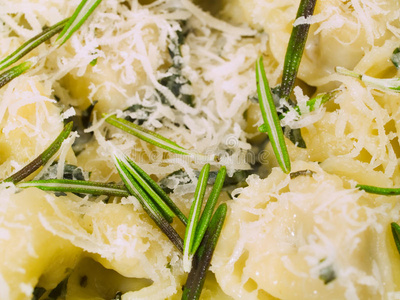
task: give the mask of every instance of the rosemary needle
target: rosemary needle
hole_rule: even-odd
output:
[[[136,183],[133,177],[125,167],[124,163],[120,161],[115,157],[115,165],[121,178],[122,179],[130,194],[137,198],[144,210],[149,216],[178,249],[181,253],[183,250],[183,240],[162,214],[152,201],[147,201],[146,197],[143,197],[143,192],[140,187]]]
[[[74,32],[78,30],[95,9],[99,5],[102,0],[82,0],[73,14],[64,27],[60,34],[57,38],[55,43],[57,47],[61,46],[63,44],[71,37]]]
[[[64,192],[79,193],[97,195],[103,195],[125,197],[129,196],[129,193],[125,187],[120,185],[106,183],[86,181],[80,180],[58,179],[51,179],[49,180],[38,180],[25,182],[16,184],[18,188],[24,188],[35,187],[45,191]]]
[[[225,180],[226,174],[226,167],[222,166],[219,171],[214,184],[213,188],[207,201],[200,219],[197,226],[195,237],[191,253],[195,253],[199,246],[207,229],[208,225],[210,221],[219,196]]]
[[[126,158],[127,161],[135,170],[146,182],[158,195],[169,207],[176,215],[181,221],[184,225],[187,225],[187,219],[186,217],[176,205],[169,197],[159,185],[144,171],[136,164],[131,160],[127,157]]]
[[[224,221],[226,216],[227,208],[226,204],[221,204],[217,209],[208,227],[202,242],[198,250],[194,256],[192,264],[192,267],[183,290],[182,300],[196,300],[200,298],[201,293],[205,280],[206,273],[208,269],[221,232]]]
[[[33,63],[32,61],[26,61],[22,63],[7,70],[0,74],[0,88],[1,88],[12,80],[19,76],[28,70],[32,67]]]
[[[48,40],[63,29],[69,18],[67,18],[52,26],[46,29],[26,42],[20,47],[0,62],[0,70],[4,69],[17,61],[44,42]]]
[[[385,188],[367,185],[363,185],[358,184],[356,187],[369,193],[383,195],[391,196],[392,195],[400,195],[400,188]]]
[[[397,223],[393,222],[391,224],[392,233],[395,243],[397,249],[400,255],[400,227]]]
[[[256,63],[256,69],[257,89],[260,107],[264,123],[266,126],[267,132],[274,152],[278,162],[281,168],[285,173],[289,173],[291,168],[289,155],[287,150],[283,134],[282,127],[281,129],[279,118],[277,114],[273,98],[265,72],[262,57],[259,57]]]
[[[210,165],[206,163],[201,170],[195,192],[194,200],[191,207],[185,233],[183,253],[183,267],[184,271],[189,272],[191,264],[193,244],[194,244],[196,231],[201,211],[201,208],[204,197],[208,179],[210,167]]]
[[[203,159],[207,157],[207,155],[202,154],[191,151],[186,149],[172,141],[152,131],[146,129],[140,126],[121,118],[111,115],[105,119],[108,123],[118,128],[139,138],[145,141],[158,147],[177,154],[188,155],[194,157],[199,157]]]
[[[289,41],[285,57],[284,66],[281,85],[280,90],[280,97],[288,101],[293,88],[306,42],[310,25],[309,23],[304,23],[293,27]],[[316,2],[316,0],[301,0],[299,7],[297,12],[296,19],[303,17],[305,19],[309,18],[313,14]]]
[[[66,124],[64,128],[57,138],[53,142],[50,146],[31,162],[23,168],[9,177],[4,180],[4,182],[11,182],[16,183],[22,180],[31,174],[35,171],[41,166],[46,164],[49,159],[57,153],[61,146],[63,141],[68,137],[71,131],[73,124],[71,121],[70,123]]]
[[[152,202],[159,207],[160,211],[171,224],[173,218],[176,217],[174,213],[170,208],[156,192],[152,188],[148,183],[136,170],[132,165],[133,162],[128,159],[125,155],[118,151],[119,152],[115,152],[115,156],[118,162],[122,163],[124,167],[130,174],[134,179],[133,183],[136,189],[143,198],[148,202]]]

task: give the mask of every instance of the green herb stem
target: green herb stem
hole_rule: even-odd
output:
[[[73,14],[64,27],[60,34],[57,38],[56,42],[56,46],[59,47],[65,43],[72,35],[76,31],[78,30],[95,9],[99,5],[102,0],[82,0]]]
[[[393,222],[391,224],[392,233],[395,243],[397,249],[400,255],[400,227],[397,223]]]
[[[28,70],[32,67],[33,63],[32,61],[26,61],[22,63],[7,70],[0,74],[0,88],[1,88],[12,80],[19,76]]]
[[[126,157],[126,158],[128,162],[135,170],[158,195],[168,206],[176,215],[181,221],[184,225],[187,225],[187,220],[186,216],[182,213],[178,206],[174,203],[164,191],[151,177],[136,164],[133,161]]]
[[[367,185],[363,185],[358,184],[356,187],[369,193],[383,195],[391,196],[394,195],[400,195],[400,188],[385,188]]]
[[[289,41],[285,57],[284,66],[281,85],[280,92],[280,97],[288,101],[293,88],[306,42],[309,30],[310,24],[306,24],[301,24],[293,27]],[[297,13],[296,20],[302,17],[306,19],[313,15],[314,10],[316,2],[316,0],[301,0]]]
[[[183,265],[184,271],[188,272],[190,271],[191,259],[193,254],[192,250],[195,239],[196,229],[197,231],[197,226],[200,216],[202,204],[204,197],[208,179],[210,167],[210,165],[206,163],[203,167],[200,173],[198,183],[196,187],[194,198],[190,211],[185,233],[183,255]]]
[[[22,180],[31,174],[35,171],[40,167],[46,164],[52,156],[53,156],[57,153],[61,146],[63,142],[69,135],[71,131],[73,124],[71,121],[70,123],[66,124],[63,130],[51,145],[45,150],[36,158],[31,162],[23,168],[9,177],[4,180],[4,182],[11,182],[16,183]]]
[[[205,280],[206,273],[210,265],[212,257],[218,241],[223,225],[226,216],[227,208],[226,204],[221,204],[217,209],[208,227],[201,244],[193,259],[192,267],[183,290],[182,300],[196,300],[200,298],[201,293]]]
[[[160,211],[167,220],[171,223],[175,215],[173,211],[170,208],[163,200],[153,189],[143,177],[136,170],[132,165],[134,163],[121,153],[116,153],[117,160],[122,163],[125,168],[136,181],[133,182],[139,194],[143,196],[145,200],[149,202],[153,202],[155,205],[159,207]]]
[[[216,205],[225,180],[226,174],[226,167],[222,166],[219,171],[214,184],[213,188],[207,201],[200,219],[196,230],[195,239],[193,244],[192,253],[195,253],[199,246],[207,229]]]
[[[280,166],[285,173],[290,173],[290,160],[289,155],[287,150],[283,133],[273,99],[273,98],[265,72],[262,57],[260,57],[256,63],[256,70],[257,88],[260,107],[264,123],[267,127],[267,132],[270,139],[273,150]]]
[[[193,157],[197,157],[206,158],[207,156],[203,154],[193,152],[182,147],[170,140],[152,131],[146,129],[140,126],[121,118],[111,115],[105,119],[108,123],[120,129],[141,139],[160,148],[164,149],[170,152],[183,155],[188,155]]]
[[[20,59],[44,42],[48,40],[63,29],[65,24],[68,22],[68,18],[67,18],[52,26],[46,29],[26,42],[20,47],[15,51],[0,62],[0,70],[2,70],[14,63]]]
[[[162,214],[152,201],[148,201],[147,197],[145,196],[139,185],[139,191],[138,189],[138,185],[133,177],[130,173],[125,167],[124,164],[115,157],[115,164],[120,176],[131,195],[137,198],[140,203],[145,211],[149,216],[161,230],[171,241],[178,249],[181,252],[183,252],[183,240]]]
[[[111,196],[126,197],[130,195],[126,188],[122,185],[111,184],[98,182],[85,181],[81,180],[57,179],[51,179],[49,180],[38,180],[25,182],[16,184],[20,188],[24,188],[35,187],[47,191],[62,192],[66,192],[87,194],[98,195],[106,195]]]

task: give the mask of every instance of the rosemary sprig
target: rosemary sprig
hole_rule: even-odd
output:
[[[357,184],[356,187],[369,193],[383,195],[391,196],[394,195],[400,195],[400,188],[385,188],[367,185],[363,185]]]
[[[71,121],[70,123],[66,124],[64,128],[57,138],[53,142],[47,149],[43,151],[40,155],[27,165],[23,168],[9,177],[4,180],[4,182],[11,182],[16,183],[22,180],[37,170],[40,166],[45,165],[50,158],[57,153],[61,146],[63,141],[68,137],[71,131],[73,124]]]
[[[44,42],[48,40],[63,29],[69,18],[67,18],[52,26],[46,29],[26,42],[20,47],[0,62],[0,70],[4,69],[17,61]]]
[[[176,205],[169,197],[159,185],[144,171],[136,164],[131,160],[127,157],[125,158],[128,162],[142,178],[142,179],[146,181],[146,182],[163,201],[176,215],[181,221],[184,225],[187,225],[187,219],[186,217]]]
[[[391,224],[392,233],[395,243],[397,249],[400,255],[400,227],[397,223],[393,222]]]
[[[184,148],[172,141],[154,132],[121,118],[111,115],[105,119],[106,122],[118,128],[139,138],[149,143],[166,150],[176,154],[187,155],[193,157],[200,157],[203,159],[207,157],[207,155],[202,154],[191,151]]]
[[[183,290],[182,300],[195,300],[200,298],[201,292],[204,284],[206,273],[211,262],[212,256],[216,246],[226,216],[227,208],[226,204],[221,204],[217,209],[208,227],[203,240],[198,250],[194,256],[191,270],[189,274]]]
[[[82,0],[73,14],[69,20],[56,40],[55,44],[58,48],[67,41],[71,37],[74,32],[78,30],[99,4],[100,4],[101,0]]]
[[[398,94],[400,91],[400,78],[390,78],[384,79],[376,78],[358,73],[347,69],[343,67],[336,67],[335,71],[339,74],[348,76],[353,77],[359,79],[365,83],[366,84],[378,89],[385,91],[397,92]]]
[[[196,188],[195,193],[194,200],[191,207],[185,233],[183,253],[183,268],[185,272],[189,272],[190,270],[193,251],[192,252],[198,222],[200,216],[202,203],[204,198],[206,188],[209,174],[210,166],[211,165],[207,164],[202,167]]]
[[[160,211],[171,224],[173,218],[176,217],[174,213],[170,208],[163,200],[153,189],[148,183],[136,170],[132,165],[135,164],[127,157],[119,152],[115,152],[115,155],[118,161],[123,163],[123,164],[126,169],[135,180],[134,184],[136,188],[139,192],[148,202],[152,202],[159,207]],[[144,191],[142,192],[139,191]]]
[[[125,156],[115,152],[115,159],[117,163],[123,166],[126,171],[130,174],[133,179],[132,184],[138,197],[140,197],[142,200],[150,205],[154,206],[157,211],[171,224],[175,215],[170,209],[162,200],[141,177],[137,173],[132,167],[127,160]]]
[[[59,179],[52,179],[48,180],[37,180],[20,183],[17,184],[17,187],[22,188],[36,187],[42,190],[48,191],[61,192],[66,192],[87,194],[98,195],[105,195],[112,196],[125,197],[129,196],[129,193],[125,187],[126,186],[121,185],[105,183],[79,180]]]
[[[22,63],[7,70],[0,74],[0,88],[1,88],[12,80],[19,76],[31,68],[34,63],[31,61],[26,61]]]
[[[212,216],[215,207],[224,183],[226,175],[226,167],[222,166],[219,171],[214,184],[213,188],[207,201],[200,219],[198,223],[196,231],[195,238],[191,253],[195,253],[200,245]]]
[[[327,102],[334,98],[341,91],[339,90],[333,90],[333,91],[325,93],[321,93],[310,99],[306,102],[306,105],[308,109],[308,112],[311,112],[320,107]],[[261,132],[267,132],[267,125],[263,124],[259,126],[258,130]],[[293,106],[294,110],[301,116],[302,114],[299,106]],[[281,120],[285,118],[287,112],[283,112],[285,113],[278,114],[279,119]]]
[[[147,201],[149,200],[144,191],[137,183],[136,181],[130,173],[127,168],[129,168],[129,164],[119,161],[115,155],[115,164],[120,176],[128,190],[131,195],[135,196],[142,206],[145,211],[149,216],[179,250],[182,252],[183,250],[183,240],[156,206],[152,201]]]
[[[279,118],[277,114],[273,98],[265,72],[263,64],[263,60],[261,56],[256,63],[256,71],[257,89],[259,102],[264,124],[266,124],[267,128],[268,135],[270,139],[273,150],[280,166],[285,173],[290,173],[290,160],[288,152],[286,146],[284,138],[282,129],[280,125]]]
[[[309,30],[310,24],[301,24],[293,27],[289,41],[285,57],[284,66],[281,85],[280,90],[280,97],[286,100],[289,100],[289,97],[293,89],[294,84],[306,42]],[[296,20],[302,17],[306,19],[313,15],[316,2],[316,0],[301,0],[297,13]]]

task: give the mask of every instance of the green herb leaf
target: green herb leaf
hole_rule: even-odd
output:
[[[189,272],[193,253],[193,245],[195,241],[195,236],[200,215],[205,192],[207,185],[207,183],[210,167],[209,163],[203,166],[201,171],[197,186],[195,191],[194,200],[191,207],[185,233],[183,255],[183,267],[184,271]]]
[[[206,273],[209,267],[212,257],[214,251],[226,216],[227,208],[226,204],[221,204],[217,209],[208,227],[202,242],[198,250],[194,256],[192,264],[192,267],[183,290],[182,300],[195,300],[200,298],[201,292],[204,284]]]
[[[173,153],[192,156],[193,157],[201,157],[202,159],[207,158],[207,155],[202,154],[191,151],[184,148],[172,141],[152,131],[145,129],[140,126],[121,118],[111,115],[105,119],[108,123],[118,128],[139,138],[149,143]]]
[[[315,172],[311,170],[307,169],[303,170],[301,170],[294,172],[290,173],[290,179],[295,179],[296,177],[303,176],[309,176],[311,177],[314,173],[315,175]]]
[[[181,221],[184,225],[187,225],[187,219],[186,217],[176,205],[168,196],[160,186],[144,171],[136,164],[131,160],[127,157],[126,158],[127,161],[135,170],[150,187],[148,187],[154,190],[154,191],[162,200],[176,215]]]
[[[393,52],[391,57],[391,61],[397,69],[400,69],[400,47],[396,48]]]
[[[1,88],[12,80],[19,76],[28,70],[32,67],[33,63],[32,61],[27,61],[11,68],[0,74],[0,88]]]
[[[121,161],[115,156],[115,165],[120,175],[120,176],[131,195],[135,196],[142,206],[145,211],[149,216],[171,241],[182,253],[183,250],[183,240],[156,206],[148,197],[143,189],[139,185],[130,173],[127,168],[131,168],[129,164]]]
[[[65,19],[60,22],[44,30],[40,33],[29,40],[20,47],[15,51],[0,62],[0,70],[2,70],[14,63],[20,59],[28,53],[44,42],[48,40],[63,29],[64,25],[67,23],[68,19]]]
[[[273,150],[280,166],[285,173],[290,173],[290,160],[288,152],[286,146],[284,138],[283,133],[276,110],[271,91],[266,76],[263,64],[262,56],[256,61],[256,70],[257,88],[260,107],[264,123],[267,127],[268,136],[269,136]]]
[[[97,195],[107,195],[112,196],[125,197],[129,196],[129,193],[125,187],[120,185],[104,183],[87,181],[78,180],[62,179],[52,179],[48,180],[37,180],[20,183],[18,183],[16,187],[23,188],[35,187],[45,191],[64,192],[79,193]]]
[[[195,253],[200,245],[201,242],[206,231],[210,221],[216,205],[225,180],[226,174],[226,167],[222,166],[219,171],[212,190],[208,199],[196,229],[195,239],[192,248],[191,253]]]
[[[357,184],[356,187],[369,193],[383,195],[391,196],[394,195],[400,195],[400,188],[385,188],[367,185],[363,185]]]
[[[11,182],[16,183],[22,180],[31,174],[35,171],[41,166],[45,165],[50,158],[55,155],[60,148],[63,142],[69,135],[71,131],[73,125],[72,121],[65,126],[63,130],[51,145],[36,158],[34,160],[19,171],[4,180],[4,182]]]
[[[397,249],[400,255],[400,227],[397,223],[393,222],[391,224],[392,233],[395,243]]]
[[[307,38],[310,24],[301,24],[293,27],[289,41],[285,57],[284,66],[281,85],[280,92],[280,97],[286,100],[289,100],[289,97],[292,91],[297,74],[300,63],[303,53]],[[302,17],[306,19],[313,15],[316,2],[316,0],[301,0],[296,16],[296,20]]]
[[[353,77],[359,79],[365,83],[366,84],[378,89],[385,91],[397,92],[398,94],[400,91],[400,78],[392,78],[384,79],[376,78],[365,75],[360,74],[342,67],[336,67],[335,71],[339,74],[348,76]]]
[[[78,30],[99,4],[100,4],[101,0],[82,0],[78,6],[74,13],[68,21],[60,34],[57,38],[56,42],[56,46],[59,47],[67,41],[71,37],[74,32]]]
[[[56,300],[60,298],[60,297],[64,299],[67,291],[67,287],[70,274],[65,279],[60,282],[48,295],[46,300]]]

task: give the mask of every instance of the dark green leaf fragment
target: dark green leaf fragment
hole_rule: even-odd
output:
[[[45,294],[46,290],[45,288],[41,287],[35,287],[33,293],[32,292],[32,296],[31,300],[38,300]]]
[[[97,58],[96,58],[94,59],[90,62],[91,67],[92,66],[95,66],[97,63]]]
[[[76,108],[74,108],[77,114],[68,118],[63,121],[66,123],[73,122],[74,126],[73,125],[72,131],[77,131],[79,135],[75,140],[72,146],[73,152],[74,150],[75,155],[79,155],[85,148],[86,144],[93,138],[93,132],[85,132],[85,130],[92,125],[91,120],[91,116],[94,108],[98,101],[96,100],[85,109],[81,111]]]
[[[30,39],[15,51],[0,62],[0,70],[2,70],[14,63],[44,42],[48,40],[56,34],[61,31],[68,20],[67,18],[52,26],[44,29],[42,32]]]
[[[176,31],[176,37],[170,39],[170,43],[168,48],[170,56],[172,60],[172,66],[166,71],[172,75],[170,75],[161,79],[160,84],[166,87],[180,100],[186,104],[192,107],[194,106],[194,95],[190,94],[186,94],[182,89],[185,85],[191,85],[191,83],[186,77],[182,75],[183,62],[182,54],[180,48],[184,43],[186,35],[187,29],[186,22],[182,21],[180,25],[181,25],[181,30]],[[170,105],[167,99],[160,93],[159,93],[162,103],[165,104]]]
[[[307,170],[300,170],[295,172],[291,172],[290,175],[290,179],[293,179],[299,176],[311,176],[316,173],[315,172],[311,170],[305,169]]]
[[[48,295],[46,300],[57,300],[57,299],[65,297],[67,291],[67,287],[69,278],[69,274],[65,279],[60,282]]]
[[[12,80],[19,76],[28,70],[33,64],[31,61],[27,61],[22,63],[7,70],[0,74],[0,88],[1,88]]]
[[[325,267],[320,270],[319,278],[323,281],[325,285],[331,282],[336,279],[336,274],[332,265],[330,265]]]
[[[397,69],[400,69],[400,47],[396,48],[393,52],[391,57],[391,61],[393,64]]]
[[[63,141],[68,137],[71,131],[73,125],[72,121],[65,126],[63,130],[51,145],[36,158],[34,160],[19,171],[4,180],[6,182],[11,182],[16,183],[22,180],[31,174],[35,171],[40,167],[46,164],[51,157],[57,153],[61,146]]]
[[[310,25],[311,24],[302,24],[293,27],[289,41],[285,57],[284,66],[280,91],[280,97],[288,101],[293,88],[304,49],[306,42]],[[296,16],[296,20],[302,17],[306,19],[313,15],[314,10],[316,2],[316,0],[301,0]]]
[[[201,293],[204,283],[206,273],[210,265],[213,253],[215,249],[226,216],[227,208],[226,204],[221,204],[217,209],[208,227],[201,244],[194,256],[192,263],[192,267],[183,290],[182,300],[195,300],[200,298]]]
[[[391,224],[392,233],[395,243],[397,249],[400,255],[400,227],[397,223],[393,222]]]

